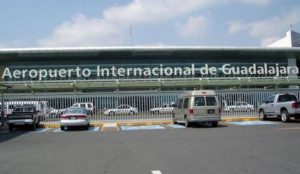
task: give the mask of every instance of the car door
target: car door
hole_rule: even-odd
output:
[[[167,111],[168,109],[166,104],[164,105],[160,108],[160,113],[164,114],[168,112]]]
[[[275,95],[271,96],[266,100],[265,113],[269,115],[271,115],[275,113],[275,108],[274,101]]]
[[[123,109],[124,113],[125,114],[129,114],[131,111],[131,107],[127,105],[125,105]]]
[[[167,104],[166,106],[165,104],[165,113],[172,113],[173,109],[172,105],[171,104]]]
[[[175,110],[175,114],[174,114],[176,121],[177,119],[180,120],[182,118],[184,114],[182,113],[183,99],[184,98],[180,98],[178,101],[177,108]]]
[[[247,111],[248,104],[245,102],[241,102],[241,111]]]
[[[119,106],[116,108],[116,109],[115,113],[118,114],[122,114],[124,112],[123,109],[123,105]]]

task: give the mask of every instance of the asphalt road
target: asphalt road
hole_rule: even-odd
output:
[[[49,132],[38,133],[34,132],[30,132],[0,133],[0,174],[20,174],[24,173],[37,174],[49,173],[54,174],[80,174],[84,173],[99,174],[176,174],[253,174],[257,173],[288,174],[293,174],[300,173],[300,169],[299,165],[300,159],[300,123],[293,123],[285,124],[277,122],[280,124],[270,125],[244,126],[228,125],[221,126],[217,128],[199,127],[185,129],[143,130],[134,131],[102,132],[98,131],[94,132],[77,131],[63,132],[59,133]]]

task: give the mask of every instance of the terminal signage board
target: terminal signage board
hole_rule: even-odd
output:
[[[236,77],[241,76],[245,77],[246,76],[272,76],[276,77],[294,75],[299,75],[299,68],[296,66],[291,66],[281,65],[277,63],[273,64],[263,63],[265,64],[251,64],[246,66],[244,65],[237,66],[236,64],[223,64],[220,66],[216,66],[212,64],[204,64],[200,66],[192,64],[181,66],[172,66],[161,64],[155,66],[151,65],[151,67],[139,67],[138,65],[131,67],[125,67],[113,65],[109,67],[101,65],[96,65],[90,68],[79,66],[75,66],[71,68],[27,68],[23,69],[4,67],[1,76],[1,80],[16,81],[34,80],[41,81],[52,79],[77,79],[82,78],[82,79],[94,77],[95,79],[110,78],[114,79],[119,78],[127,78],[131,77],[138,78],[154,78],[167,77],[165,78],[180,77],[216,76],[220,73],[227,76],[232,76]]]

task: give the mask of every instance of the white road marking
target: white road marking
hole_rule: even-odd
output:
[[[152,171],[152,174],[163,174],[158,170],[154,171]]]
[[[187,128],[185,126],[176,124],[169,124],[168,126],[172,128],[176,128],[174,129],[179,128],[177,129],[183,128]]]
[[[88,131],[93,132],[99,131],[100,128],[98,127],[90,127]]]
[[[37,128],[35,132],[42,133],[42,132],[46,132],[50,130],[50,128],[38,128],[38,130]]]
[[[160,129],[164,129],[166,128],[159,125],[151,125],[149,126],[121,126],[122,130],[126,130],[124,131],[131,130],[151,130]]]
[[[64,132],[59,128],[58,128],[53,131],[53,132],[57,133],[62,132]]]

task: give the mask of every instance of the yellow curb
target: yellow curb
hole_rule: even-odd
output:
[[[102,127],[106,124],[116,124],[118,128],[118,126],[140,126],[147,125],[164,124],[173,124],[173,121],[169,120],[154,120],[150,121],[124,121],[106,122],[91,122],[91,126],[94,127]],[[40,123],[40,127],[43,128],[60,128],[60,124],[58,123]]]
[[[173,121],[171,120],[149,120],[147,121],[123,121],[107,122],[103,121],[95,122],[91,122],[91,126],[94,127],[101,127],[101,128],[106,124],[115,124],[118,126],[116,127],[123,126],[140,126],[147,125],[147,126],[151,125],[155,125],[159,124],[164,125],[173,124]],[[221,121],[224,122],[235,122],[250,121],[254,121],[259,120],[258,117],[231,117],[229,118],[222,118]],[[58,123],[41,123],[40,126],[42,128],[60,128],[60,124]]]
[[[222,118],[222,120],[220,121],[227,122],[236,122],[251,121],[255,121],[260,119],[257,117],[242,117],[244,118],[239,117],[235,118],[236,117],[233,117],[229,118]]]

